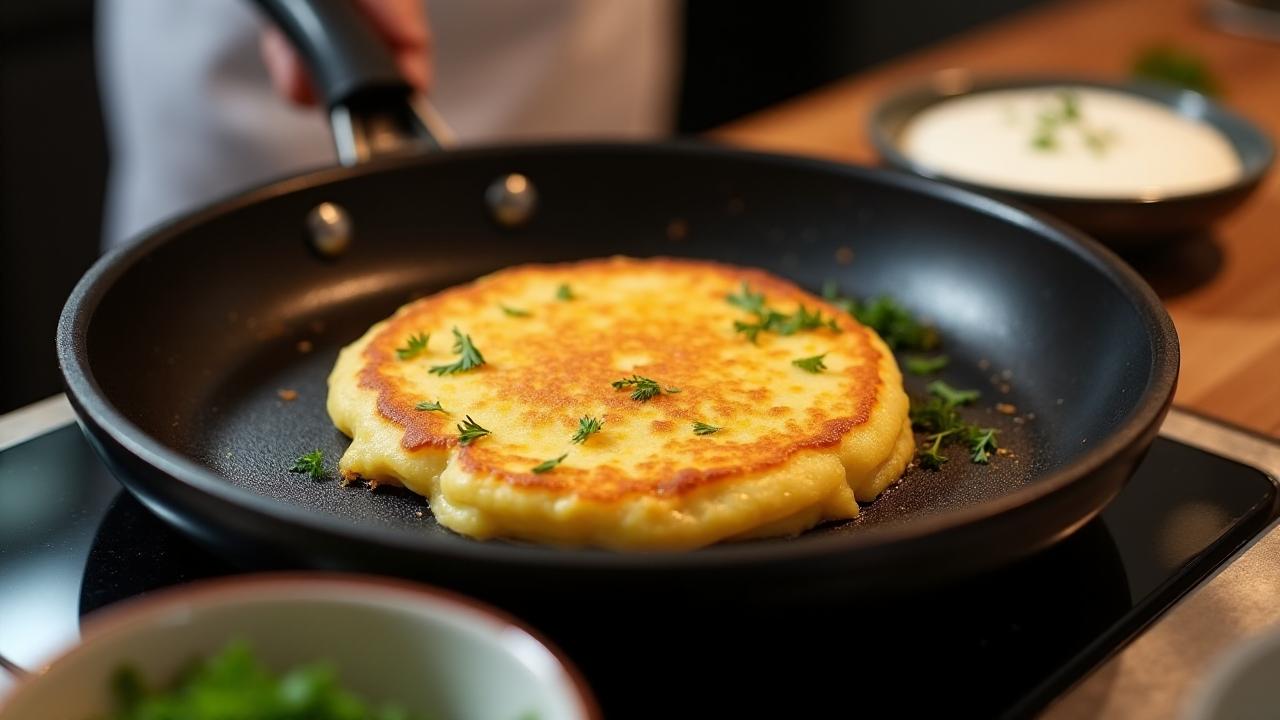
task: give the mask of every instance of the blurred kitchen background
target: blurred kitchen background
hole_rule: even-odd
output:
[[[45,0],[0,3],[0,334],[7,348],[0,356],[0,413],[61,391],[54,355],[54,332],[59,311],[74,284],[98,255],[104,188],[110,160],[101,117],[94,56],[94,3],[90,0]],[[1037,0],[810,0],[794,3],[701,0],[683,5],[684,49],[676,122],[680,133],[697,133],[964,30],[1037,4]]]

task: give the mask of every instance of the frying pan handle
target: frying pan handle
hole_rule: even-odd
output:
[[[441,149],[453,135],[424,97],[405,81],[390,50],[378,36],[370,21],[351,0],[255,0],[257,4],[280,28],[305,60],[329,112],[331,126],[340,161],[345,165],[354,165],[378,155]]]

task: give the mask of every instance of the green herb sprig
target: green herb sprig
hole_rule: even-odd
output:
[[[420,402],[415,405],[415,410],[425,412],[441,412],[447,414],[449,413],[443,408],[438,400],[434,401],[424,401]]]
[[[958,390],[941,380],[934,380],[926,388],[929,393],[945,401],[952,406],[961,406],[970,404],[981,398],[981,393],[977,390]]]
[[[817,374],[822,372],[828,368],[824,363],[823,359],[827,353],[814,356],[792,360],[792,365],[812,374]]]
[[[568,283],[562,283],[557,288],[555,295],[558,300],[565,302],[576,300],[578,297],[574,292]]]
[[[426,351],[428,345],[430,334],[420,332],[409,337],[406,342],[406,346],[396,349],[397,359],[404,360],[408,360]]]
[[[612,382],[612,386],[615,390],[632,389],[630,398],[644,403],[663,392],[663,388],[654,380],[633,374],[633,376]],[[672,393],[678,393],[681,389],[668,387],[665,392]]]
[[[532,468],[532,472],[536,474],[541,474],[549,472],[557,467],[566,458],[568,453],[566,453],[558,457],[546,460]]]
[[[724,426],[715,426],[699,421],[692,422],[692,428],[694,435],[703,436],[716,433],[724,429]]]
[[[481,353],[474,345],[469,335],[464,335],[455,327],[452,331],[455,338],[453,352],[461,357],[453,363],[445,365],[437,365],[430,368],[431,373],[442,376],[465,372],[485,364],[485,360]]]
[[[598,418],[590,416],[583,416],[579,421],[579,428],[571,438],[571,442],[575,444],[581,444],[585,442],[590,435],[600,432],[602,428],[603,422]]]
[[[521,318],[526,318],[532,315],[531,311],[513,307],[503,304],[499,304],[500,309],[504,312],[504,314],[510,317]]]
[[[155,720],[161,718],[181,718],[185,720],[208,720],[251,717],[278,720],[349,720],[356,718],[371,720],[408,720],[419,717],[396,705],[375,705],[343,688],[334,666],[323,662],[292,666],[282,673],[276,673],[259,659],[244,640],[233,640],[218,651],[190,663],[176,677],[161,684],[150,685],[134,665],[118,665],[111,677],[112,705],[108,720]]]
[[[801,331],[825,328],[838,333],[840,329],[835,318],[826,318],[820,310],[811,311],[801,303],[793,314],[786,314],[767,306],[764,293],[755,292],[744,281],[739,292],[727,295],[725,299],[730,304],[754,315],[754,319],[750,322],[738,320],[733,323],[734,331],[744,334],[750,342],[755,343],[761,333],[770,332],[785,336],[792,335]]]
[[[486,436],[491,435],[491,431],[484,428],[477,423],[467,414],[464,422],[458,424],[457,428],[459,432],[459,445],[466,446],[471,444],[480,438]]]
[[[869,300],[861,301],[840,294],[838,284],[830,280],[824,283],[822,291],[824,300],[854,316],[861,324],[875,330],[884,342],[893,350],[931,351],[939,346],[939,337],[935,328],[918,320],[911,312],[889,296],[879,296]]]
[[[325,478],[326,474],[322,450],[316,449],[297,458],[291,467],[289,472],[307,474],[314,480],[321,480]]]
[[[980,397],[977,390],[958,390],[941,381],[935,381],[928,386],[931,397],[923,403],[914,403],[909,413],[913,428],[926,433],[926,445],[917,452],[922,467],[938,470],[948,459],[941,451],[946,444],[961,443],[969,449],[971,462],[982,464],[988,463],[992,452],[998,448],[997,437],[998,431],[992,428],[984,428],[964,421],[957,410],[958,406],[970,403]]]
[[[1031,139],[1031,146],[1038,151],[1053,151],[1059,147],[1059,134],[1062,128],[1073,128],[1079,132],[1087,147],[1096,154],[1102,154],[1114,139],[1109,132],[1090,125],[1085,121],[1081,112],[1078,93],[1072,90],[1063,89],[1055,94],[1055,104],[1041,112],[1037,117],[1035,130]]]
[[[947,367],[949,363],[949,357],[944,354],[930,357],[928,356],[909,356],[905,358],[904,366],[908,373],[915,375],[929,375],[939,372]]]

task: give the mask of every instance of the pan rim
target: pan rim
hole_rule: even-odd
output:
[[[1173,322],[1150,286],[1114,253],[1086,235],[1037,211],[926,178],[812,158],[751,151],[696,141],[680,140],[655,143],[611,142],[494,145],[434,154],[390,158],[352,168],[325,168],[260,185],[145,232],[141,239],[102,256],[73,289],[60,317],[56,340],[60,369],[77,413],[134,457],[197,492],[260,517],[332,537],[458,561],[564,568],[600,569],[639,568],[695,569],[848,556],[892,548],[903,550],[941,535],[962,533],[1014,511],[1036,505],[1092,473],[1151,433],[1171,403],[1179,366],[1179,346]],[[384,171],[515,152],[530,154],[596,153],[690,155],[817,171],[918,193],[1021,226],[1086,262],[1113,284],[1139,314],[1153,355],[1147,383],[1123,424],[1071,462],[1002,497],[899,524],[865,528],[853,533],[816,537],[719,544],[697,550],[632,553],[480,541],[378,527],[361,526],[268,497],[229,483],[215,472],[161,443],[134,423],[106,397],[91,368],[85,341],[97,307],[117,279],[156,248],[182,235],[186,230],[222,215],[283,194]]]

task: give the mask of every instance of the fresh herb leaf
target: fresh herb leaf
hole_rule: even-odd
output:
[[[801,303],[794,314],[787,314],[768,307],[763,294],[753,292],[748,284],[744,283],[740,292],[726,296],[726,301],[756,316],[753,322],[737,320],[733,325],[735,332],[743,333],[751,343],[756,343],[761,332],[772,332],[782,335],[791,335],[801,331],[826,328],[838,333],[840,329],[835,318],[826,318],[820,310],[811,311]]]
[[[617,391],[628,388],[632,388],[631,399],[644,402],[660,394],[662,390],[660,386],[656,381],[633,374],[632,378],[627,378],[610,383]]]
[[[722,426],[715,426],[699,421],[692,422],[693,434],[701,436],[712,434],[724,429]]]
[[[954,434],[957,430],[952,430],[934,434],[925,439],[930,440],[930,445],[924,450],[919,453],[920,460],[922,465],[927,468],[936,470],[941,468],[942,464],[946,463],[948,458],[940,452],[942,441],[946,438]]]
[[[664,392],[671,394],[677,394],[683,391],[678,387],[668,386],[664,388]]]
[[[437,400],[433,402],[425,401],[420,402],[415,405],[415,410],[420,411],[433,411],[448,414]]]
[[[988,464],[990,457],[990,453],[998,448],[996,437],[997,431],[991,428],[983,428],[972,427],[967,428],[966,439],[969,445],[971,453],[971,459],[973,463]]]
[[[247,643],[237,640],[227,644],[218,652],[193,662],[171,682],[159,687],[147,687],[137,670],[129,666],[120,666],[113,675],[114,706],[109,718],[113,720],[152,720],[179,718],[186,720],[208,720],[232,718],[270,718],[274,720],[411,720],[412,716],[402,708],[393,705],[375,706],[343,688],[333,667],[323,662],[296,666],[281,674],[275,673],[257,658]]]
[[[927,389],[930,394],[941,399],[952,406],[967,405],[977,400],[981,393],[977,390],[957,390],[941,380],[936,380],[928,384]]]
[[[1061,104],[1061,116],[1064,121],[1069,122],[1075,121],[1080,119],[1080,113],[1079,98],[1076,92],[1069,90],[1064,90],[1057,93]]]
[[[324,466],[323,455],[322,451],[318,449],[305,454],[296,459],[289,472],[307,474],[314,480],[320,480],[324,478],[326,474]]]
[[[752,344],[757,342],[759,333],[763,331],[764,327],[759,323],[748,323],[741,321],[734,321],[734,328],[735,332],[743,333]]]
[[[557,288],[556,293],[556,297],[558,300],[566,302],[576,300],[578,296],[573,291],[568,283],[562,283]]]
[[[827,353],[814,356],[793,360],[791,364],[807,372],[816,374],[828,369],[823,362],[823,359]]]
[[[1167,45],[1159,45],[1150,47],[1141,52],[1135,60],[1132,72],[1134,76],[1192,90],[1210,96],[1220,95],[1221,87],[1205,60],[1192,52]]]
[[[603,422],[598,418],[590,416],[583,416],[579,421],[579,428],[571,438],[571,442],[575,444],[583,444],[589,436],[593,434],[601,431]]]
[[[465,372],[485,364],[485,359],[473,344],[469,335],[464,335],[455,327],[452,331],[455,339],[452,351],[460,356],[458,360],[451,364],[445,365],[439,365],[431,367],[430,372],[441,376]]]
[[[908,372],[915,375],[927,375],[939,372],[949,364],[949,357],[944,354],[930,357],[922,356],[909,356],[905,358],[905,367]]]
[[[459,433],[459,444],[463,446],[467,446],[483,436],[491,435],[490,431],[482,427],[467,414],[464,422],[457,425]]]
[[[840,330],[834,318],[824,318],[821,310],[815,310],[811,314],[804,305],[800,304],[793,315],[784,315],[780,313],[774,313],[769,317],[776,322],[775,331],[783,335],[790,335],[800,331],[827,328],[839,334]]]
[[[397,348],[396,353],[399,360],[406,360],[412,358],[426,351],[430,335],[426,333],[421,332],[409,337],[405,347]]]
[[[557,467],[567,456],[568,452],[556,458],[546,460],[532,468],[532,472],[536,474],[542,474],[550,471]]]
[[[1050,131],[1042,128],[1032,137],[1031,144],[1034,149],[1044,151],[1051,151],[1057,149],[1057,143],[1056,136]]]
[[[530,311],[522,309],[511,307],[504,304],[499,304],[500,308],[507,316],[519,318],[526,318],[532,315]]]
[[[947,443],[958,442],[968,446],[972,462],[983,464],[989,463],[991,452],[997,449],[996,430],[977,426],[963,421],[957,409],[957,405],[972,402],[977,396],[977,391],[958,391],[938,380],[928,386],[932,396],[922,403],[913,402],[910,411],[910,418],[914,429],[928,433],[925,438],[927,445],[917,452],[922,467],[937,469],[948,460],[941,452],[941,448]]]
[[[855,318],[862,324],[873,329],[892,350],[904,350],[927,351],[935,349],[939,343],[938,335],[934,328],[918,321],[912,313],[888,296],[881,296],[867,302],[856,304],[853,311]]]
[[[743,281],[740,293],[727,295],[725,299],[731,304],[745,311],[752,313],[758,313],[764,309],[765,297],[762,293],[754,293],[747,282]]]
[[[1113,138],[1110,133],[1091,126],[1084,121],[1078,93],[1065,88],[1054,95],[1055,104],[1038,115],[1035,131],[1031,139],[1031,146],[1038,151],[1055,151],[1060,147],[1059,134],[1062,128],[1073,128],[1079,132],[1086,146],[1096,154],[1104,153]]]
[[[929,433],[936,433],[954,429],[963,423],[954,405],[939,397],[930,397],[922,403],[913,402],[910,411],[910,417],[912,424],[915,429]]]

